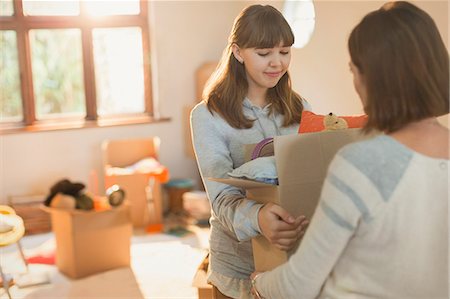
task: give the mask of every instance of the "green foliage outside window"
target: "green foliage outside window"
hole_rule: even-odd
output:
[[[16,120],[21,118],[22,114],[22,103],[20,89],[20,83],[18,59],[16,34],[14,31],[4,30],[0,32],[0,50],[1,48],[0,66],[0,121]]]
[[[81,32],[77,29],[59,29],[55,30],[34,30],[30,32],[31,41],[34,90],[36,99],[36,110],[38,118],[54,115],[63,114],[69,114],[80,115],[85,113],[85,104],[83,78],[81,44]]]

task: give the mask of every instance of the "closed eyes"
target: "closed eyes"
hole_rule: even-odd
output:
[[[262,57],[264,57],[270,54],[270,52],[257,52],[258,55]],[[287,51],[280,51],[280,54],[283,55],[287,55],[291,52]]]

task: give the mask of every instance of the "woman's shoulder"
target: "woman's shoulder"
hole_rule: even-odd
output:
[[[355,142],[343,147],[338,154],[344,157],[348,160],[363,159],[370,159],[378,162],[386,160],[391,160],[397,156],[411,156],[412,153],[401,146],[394,140],[390,137],[383,134],[379,134],[363,140]]]
[[[201,101],[195,105],[191,111],[191,114],[201,114],[207,112],[208,112],[208,108],[206,103],[205,101]]]
[[[212,118],[213,117],[213,113],[209,110],[205,101],[202,101],[197,104],[194,107],[191,111],[191,119],[195,120],[198,119]]]
[[[342,172],[352,170],[357,171],[369,179],[380,191],[384,199],[387,200],[404,173],[407,169],[413,156],[412,152],[407,150],[390,137],[385,135],[379,135],[369,139],[349,144],[341,149],[336,156],[334,167],[340,168]]]
[[[217,128],[222,127],[227,125],[225,121],[216,112],[212,111],[208,108],[207,103],[203,101],[194,106],[194,107],[191,111],[191,122],[193,125],[197,124],[202,126],[206,124],[207,123],[216,126]]]

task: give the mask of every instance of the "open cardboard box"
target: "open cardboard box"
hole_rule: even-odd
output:
[[[124,204],[118,207],[107,210],[99,211],[87,211],[72,209],[62,209],[43,207],[44,210],[50,213],[51,217],[52,229],[55,235],[56,243],[56,264],[59,270],[71,278],[81,278],[86,276],[113,269],[130,265],[130,244],[132,232],[132,226],[130,218],[130,209],[128,205]]]
[[[327,131],[315,133],[306,133],[295,135],[278,136],[274,138],[274,149],[279,185],[273,185],[249,180],[230,178],[226,179],[220,178],[210,178],[211,180],[245,189],[247,198],[263,203],[272,202],[278,204],[295,216],[304,215],[309,219],[313,216],[320,195],[321,189],[329,164],[338,150],[347,144],[367,137],[361,133],[361,129],[347,129],[345,130]],[[282,251],[273,246],[263,235],[252,239],[253,252],[256,271],[268,271],[287,261],[288,257],[297,249],[295,248],[289,252]],[[247,150],[246,157],[250,157]]]
[[[210,258],[206,257],[205,258],[200,265],[197,270],[194,276],[192,286],[197,288],[198,292],[198,299],[211,299],[213,298],[212,289],[212,285],[207,283],[207,271],[209,263],[209,259]]]
[[[150,175],[146,173],[131,173],[133,174],[109,175],[105,175],[104,180],[106,189],[116,184],[122,188],[125,192],[125,200],[129,203],[130,207],[131,222],[135,228],[144,228],[148,225],[159,224],[163,223],[162,193],[161,182],[154,180],[150,190],[146,189],[149,184]]]
[[[150,225],[162,225],[163,220],[161,184],[158,180],[154,180],[149,191],[149,181],[152,175],[146,172],[118,173],[111,171],[111,168],[126,168],[145,158],[153,158],[158,160],[160,141],[160,137],[145,137],[147,138],[106,140],[102,144],[102,151],[104,175],[104,185],[106,190],[113,185],[118,184],[125,192],[126,200],[130,205],[130,211],[132,224],[136,228],[144,228]]]

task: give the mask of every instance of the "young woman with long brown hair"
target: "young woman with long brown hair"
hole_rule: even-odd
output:
[[[294,37],[290,27],[280,12],[269,5],[252,5],[243,10],[234,23],[227,47],[224,52],[218,68],[207,84],[204,94],[204,100],[193,109],[191,116],[192,136],[199,169],[212,207],[210,246],[210,265],[208,273],[208,280],[214,287],[214,291],[216,298],[251,298],[249,276],[254,270],[250,238],[262,234],[280,249],[285,250],[291,249],[302,234],[307,223],[303,217],[294,218],[278,205],[262,205],[246,198],[244,190],[208,180],[209,177],[226,178],[227,174],[244,163],[244,145],[257,143],[263,139],[276,136],[297,133],[302,110],[309,104],[292,90],[288,70],[291,57],[291,47],[294,42]]]

